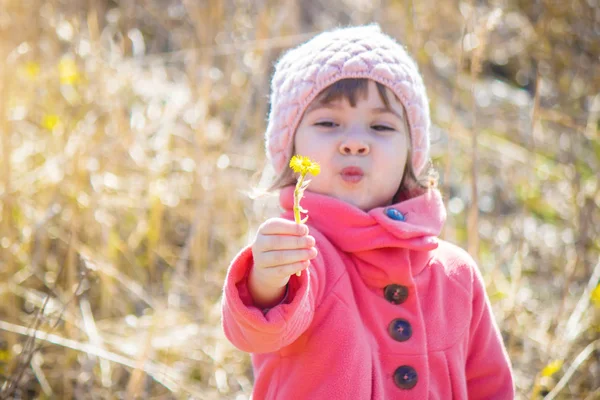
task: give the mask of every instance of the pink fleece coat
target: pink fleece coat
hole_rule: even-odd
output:
[[[239,349],[251,353],[255,376],[254,399],[378,399],[513,399],[514,393],[510,363],[491,311],[481,275],[472,258],[460,248],[437,238],[445,220],[445,210],[438,190],[394,205],[405,217],[405,222],[388,217],[387,208],[378,208],[366,212],[334,198],[306,192],[301,205],[309,211],[308,225],[320,254],[300,276],[292,276],[288,285],[288,295],[285,301],[265,312],[254,306],[247,287],[247,277],[253,265],[251,249],[246,247],[236,257],[229,268],[224,288],[222,307],[222,324],[227,338]],[[285,211],[282,217],[293,220],[293,187],[281,190],[280,203]],[[395,283],[407,289],[405,300],[397,305],[383,289]]]

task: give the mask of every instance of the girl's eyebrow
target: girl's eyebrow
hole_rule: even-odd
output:
[[[334,110],[338,110],[341,108],[340,105],[333,102],[326,103],[322,103],[318,102],[320,103],[315,103],[311,105],[308,107],[306,112],[307,114],[318,109],[324,108]]]
[[[379,114],[388,113],[386,114],[391,114],[402,120],[404,119],[402,115],[399,114],[394,110],[390,108],[386,107],[378,107],[376,108],[372,108],[371,111],[372,113]]]
[[[338,103],[334,102],[327,103],[315,103],[308,107],[306,113],[307,114],[322,108],[327,109],[334,110],[338,110],[342,108]],[[396,116],[399,120],[404,120],[403,116],[392,109],[387,107],[377,107],[369,109],[372,114],[390,114]]]

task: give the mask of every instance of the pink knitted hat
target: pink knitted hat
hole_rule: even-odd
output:
[[[429,135],[430,121],[428,101],[424,85],[416,64],[403,47],[390,37],[382,33],[378,25],[377,24],[345,28],[324,32],[295,48],[286,52],[277,63],[271,84],[271,106],[265,138],[267,155],[277,174],[281,173],[292,155],[294,133],[307,107],[323,89],[340,80],[348,78],[366,78],[382,83],[394,92],[406,109],[412,144],[412,163],[416,176],[422,171],[429,158]]]

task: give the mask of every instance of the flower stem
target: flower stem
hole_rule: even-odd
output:
[[[294,192],[294,218],[296,223],[301,224],[301,220],[302,220],[300,212],[300,200],[301,194],[300,196],[301,187],[302,187],[305,176],[305,174],[301,174],[299,178],[298,179]]]
[[[300,210],[300,202],[302,187],[306,173],[302,173],[298,179],[294,192],[294,219],[297,224],[301,224],[302,220]],[[301,276],[301,271],[296,272],[296,276]]]

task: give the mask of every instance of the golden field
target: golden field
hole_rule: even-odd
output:
[[[419,64],[428,89],[433,123],[432,154],[449,214],[442,237],[467,249],[477,259],[513,365],[519,399],[600,399],[600,90],[600,1],[594,0],[395,1],[391,0],[298,1],[184,0],[0,0],[0,399],[248,399],[253,385],[249,356],[230,346],[220,328],[220,294],[228,262],[252,237],[254,229],[268,215],[277,215],[276,201],[255,202],[247,196],[258,183],[265,162],[263,136],[268,111],[269,79],[280,53],[324,30],[340,25],[379,22],[384,31],[404,43]]]

